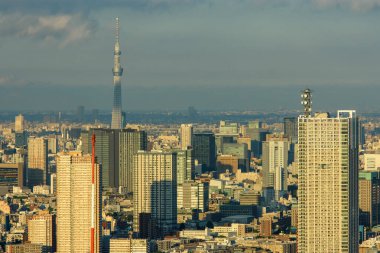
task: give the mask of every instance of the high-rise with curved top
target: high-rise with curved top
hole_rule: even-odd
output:
[[[120,64],[120,57],[121,53],[119,41],[119,18],[116,18],[116,39],[114,49],[114,65],[112,70],[113,72],[113,79],[114,89],[113,102],[112,117],[111,128],[114,129],[121,129],[122,127],[122,122],[121,89],[121,78],[123,71],[123,69]]]

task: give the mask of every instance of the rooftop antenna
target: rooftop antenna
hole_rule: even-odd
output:
[[[304,113],[305,117],[310,117],[312,109],[312,96],[311,92],[313,92],[308,88],[301,92],[301,103],[304,107]]]

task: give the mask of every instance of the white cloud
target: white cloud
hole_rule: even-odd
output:
[[[78,14],[39,15],[23,15],[19,13],[3,15],[0,19],[0,36],[6,37],[7,36],[16,36],[22,38],[27,38],[38,39],[46,41],[53,41],[57,43],[62,47],[70,43],[83,40],[91,36],[96,28],[95,22]]]

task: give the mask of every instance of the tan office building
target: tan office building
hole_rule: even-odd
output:
[[[26,242],[28,243],[20,244],[10,244],[6,245],[6,252],[9,253],[49,253],[51,252],[49,248],[40,244],[33,244]]]
[[[49,214],[47,213],[45,214],[34,215],[28,222],[28,241],[33,244],[40,244],[44,246],[48,246],[50,248],[55,252],[56,236],[55,238],[56,222],[55,215]]]
[[[192,146],[192,140],[193,130],[193,126],[190,124],[181,124],[180,131],[180,136],[181,148],[182,150],[186,150],[188,147]]]
[[[83,155],[79,152],[72,152],[68,153],[62,153],[58,155],[57,160],[57,253],[86,253],[90,252],[92,201],[91,203],[92,185],[92,176],[91,155]],[[95,252],[100,252],[101,248],[101,185],[100,165],[95,164],[95,206],[93,211],[95,216]]]
[[[20,114],[15,117],[15,131],[16,133],[23,132],[24,130],[24,116],[21,114]]]
[[[37,185],[45,185],[47,177],[48,159],[48,144],[47,140],[43,138],[33,137],[29,137],[28,140],[28,184],[30,188]]]

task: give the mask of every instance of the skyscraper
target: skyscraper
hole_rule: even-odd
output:
[[[266,135],[270,133],[267,129],[263,129],[262,126],[263,126],[262,122],[258,121],[250,121],[247,128],[246,129],[246,135],[251,138],[251,150],[255,158],[256,157],[261,157],[262,153],[262,142],[266,140]]]
[[[380,173],[373,171],[360,171],[359,174],[359,206],[360,214],[359,219],[360,225],[363,225],[367,227],[372,227],[380,224]]]
[[[24,116],[21,114],[20,114],[15,117],[15,146],[17,147],[21,147],[27,145],[27,132],[24,130],[25,126]]]
[[[101,252],[101,174],[100,166],[95,164],[94,169],[95,195],[94,206],[92,209],[92,156],[88,154],[83,156],[81,152],[71,152],[69,153],[62,153],[58,155],[57,160],[57,253],[86,253],[90,252],[91,241],[92,215],[95,217],[94,232],[94,246],[95,252]]]
[[[338,111],[336,118],[330,117],[328,113],[318,113],[311,117],[309,113],[298,118],[299,169],[298,232],[298,252],[307,253],[343,252],[351,253],[358,252],[358,216],[358,150],[359,124],[355,111]]]
[[[150,221],[145,223],[153,225],[150,230],[156,229],[160,233],[160,237],[173,233],[177,225],[177,189],[176,174],[177,154],[174,152],[166,152],[154,151],[150,152],[140,151],[133,157],[134,179],[134,188],[133,201],[134,205],[133,214],[133,225],[134,233],[139,234],[144,227],[142,217],[149,217]]]
[[[91,129],[87,132],[82,132],[81,136],[82,140],[82,149],[85,154],[91,153],[91,137],[94,133],[96,137],[96,154],[99,164],[102,164],[102,183],[103,187],[116,187],[121,186],[126,187],[129,192],[133,191],[133,171],[132,167],[133,159],[133,155],[139,150],[147,150],[147,136],[146,132],[133,129]]]
[[[91,129],[87,132],[83,132],[81,135],[83,144],[82,149],[85,154],[91,154],[91,137],[94,133],[96,137],[95,149],[95,153],[97,158],[97,162],[102,165],[102,187],[119,187],[119,135],[120,130],[112,129],[107,129],[97,128],[95,129]]]
[[[298,123],[297,118],[293,117],[287,117],[285,118],[284,119],[284,134],[286,138],[288,138],[289,144],[290,142],[289,148],[289,150],[288,161],[290,165],[293,161],[294,162],[295,157],[295,153],[296,147],[298,140]]]
[[[112,70],[113,72],[113,81],[114,89],[113,100],[112,117],[111,128],[114,129],[121,129],[122,127],[122,113],[121,86],[121,78],[123,71],[123,69],[120,64],[120,57],[121,53],[119,41],[119,18],[116,18],[116,39],[114,49],[114,66]]]
[[[193,130],[193,126],[190,124],[181,124],[180,131],[180,136],[181,148],[182,150],[186,150],[188,147],[192,146],[192,140]]]
[[[58,146],[58,141],[57,137],[53,135],[54,136],[51,136],[47,138],[48,144],[48,153],[56,154],[58,150],[59,144]]]
[[[24,116],[21,114],[20,114],[15,117],[15,131],[16,133],[20,133],[24,131]]]
[[[118,141],[119,145],[119,186],[126,187],[128,192],[133,192],[133,155],[137,153],[137,151],[142,150],[147,150],[147,135],[145,131],[140,131],[133,129],[122,129],[119,133]]]
[[[287,139],[279,136],[280,137],[270,137],[267,141],[263,142],[263,154],[262,158],[263,164],[263,186],[266,188],[273,188],[276,194],[276,200],[280,197],[281,192],[287,190],[287,172],[288,160],[289,144]]]
[[[295,117],[285,117],[284,120],[284,134],[288,139],[291,143],[296,143],[298,139],[298,127],[297,118]]]
[[[203,165],[202,166],[204,171],[210,171],[215,169],[216,165],[216,150],[215,135],[212,133],[197,133],[193,135],[193,141],[192,139],[194,154],[194,159],[198,160],[198,163]]]
[[[46,184],[47,180],[48,168],[48,144],[47,140],[43,138],[33,137],[29,137],[28,140],[28,184],[30,188],[36,185],[42,185]]]
[[[186,150],[182,150],[176,151],[177,153],[177,184],[180,184],[186,181],[194,179],[195,167],[193,154],[193,150],[192,149],[188,149]]]

